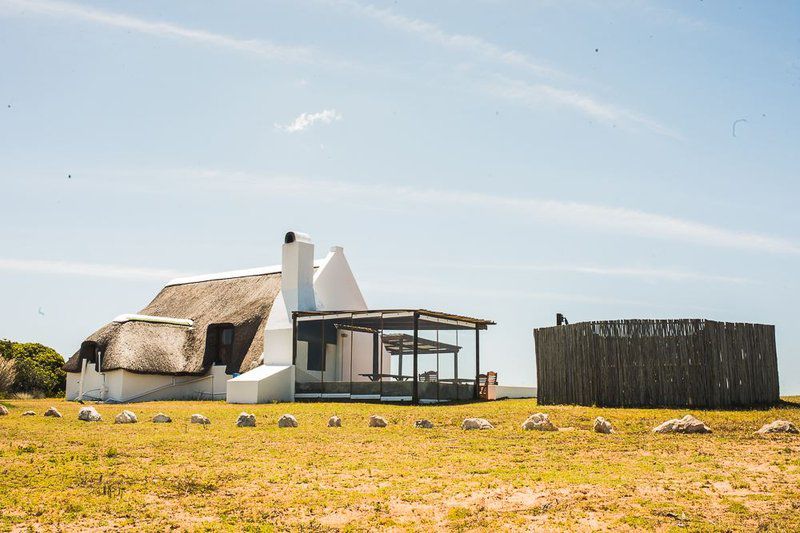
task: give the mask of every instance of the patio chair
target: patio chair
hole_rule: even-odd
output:
[[[438,372],[434,370],[424,372],[419,375],[419,382],[438,382]]]
[[[479,397],[482,399],[488,399],[488,395],[489,385],[497,385],[497,373],[493,371],[490,371],[485,374],[480,374],[478,377]]]

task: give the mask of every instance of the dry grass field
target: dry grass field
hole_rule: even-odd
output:
[[[780,418],[800,423],[800,409],[789,405],[767,411],[693,411],[715,431],[710,435],[654,435],[649,430],[664,420],[686,414],[682,410],[543,407],[563,432],[521,432],[520,425],[529,414],[539,411],[533,400],[518,400],[466,405],[416,407],[348,403],[307,403],[248,406],[244,409],[257,414],[257,428],[235,428],[235,420],[242,407],[218,402],[169,402],[95,406],[105,418],[97,424],[77,421],[78,404],[54,400],[4,400],[11,413],[0,418],[0,530],[134,529],[139,530],[365,530],[369,529],[540,530],[648,529],[667,530],[800,530],[800,435],[760,437],[753,433],[764,423]],[[494,431],[461,431],[458,424],[467,416],[483,416],[496,425]],[[590,432],[592,420],[600,414],[614,423],[618,433],[611,436]],[[114,426],[113,417],[125,407],[134,410],[140,423]],[[300,428],[278,429],[276,420],[287,411],[298,417]],[[390,421],[389,428],[368,428],[366,419],[375,412]],[[187,424],[190,414],[200,411],[213,421],[208,427]],[[413,420],[427,417],[437,425],[433,430],[413,429]],[[153,424],[148,420],[159,411],[172,416],[173,424]],[[51,404],[62,412],[64,419],[43,418],[42,414]],[[327,418],[335,413],[342,417],[343,428],[326,428]],[[21,417],[23,410],[36,410],[36,417]]]

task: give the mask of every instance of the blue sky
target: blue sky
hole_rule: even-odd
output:
[[[172,276],[278,264],[283,233],[289,229],[311,233],[321,258],[330,245],[343,245],[371,308],[422,307],[494,319],[499,324],[483,337],[483,357],[508,385],[535,383],[532,328],[551,325],[560,310],[571,320],[695,317],[776,324],[782,393],[800,393],[800,214],[796,206],[800,191],[800,4],[793,2],[659,2],[648,0],[438,1],[276,0],[272,1],[80,2],[0,0],[0,243],[0,337],[43,342],[69,355],[86,335],[119,313],[139,311]]]

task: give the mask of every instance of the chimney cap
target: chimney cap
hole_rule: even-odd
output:
[[[296,242],[312,243],[310,235],[304,233],[298,232],[290,231],[285,234],[284,243],[289,244]]]

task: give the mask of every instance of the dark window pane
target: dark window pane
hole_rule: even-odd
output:
[[[325,345],[321,342],[308,342],[308,370],[317,371],[323,371],[323,351]]]

